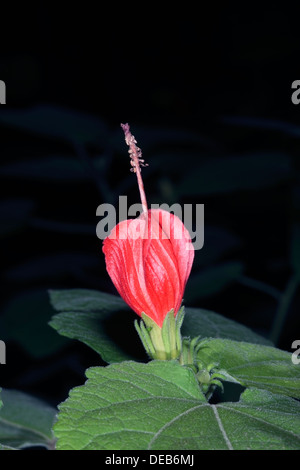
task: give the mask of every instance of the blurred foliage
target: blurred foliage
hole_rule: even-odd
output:
[[[22,295],[14,297],[4,310],[0,320],[0,325],[1,337],[5,342],[13,340],[21,345],[28,353],[34,357],[39,358],[50,355],[60,349],[65,345],[66,341],[58,335],[54,334],[52,329],[47,325],[53,313],[46,292],[43,290],[33,292],[27,291]]]
[[[41,448],[53,449],[55,445],[55,440],[52,429],[56,413],[56,409],[50,406],[46,403],[36,398],[16,390],[12,390],[0,389],[0,438],[1,442],[0,446],[0,450],[13,450],[36,447]]]

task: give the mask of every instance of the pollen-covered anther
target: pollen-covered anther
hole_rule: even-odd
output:
[[[128,152],[131,158],[131,159],[130,163],[133,168],[132,167],[131,171],[136,172],[136,163],[138,163],[140,167],[145,167],[149,166],[146,162],[145,164],[145,160],[140,157],[142,157],[142,153],[140,148],[136,147],[135,149],[129,149]]]
[[[137,176],[138,183],[141,199],[143,210],[143,212],[147,212],[148,208],[142,179],[141,176],[141,166],[147,166],[141,158],[142,154],[141,150],[136,144],[137,142],[133,135],[131,134],[129,124],[128,123],[124,124],[120,124],[123,130],[125,135],[125,139],[126,143],[129,147],[129,153],[131,161],[131,167],[132,165],[131,171],[135,173]]]
[[[130,171],[136,173],[136,165],[134,161],[135,160],[130,160],[130,163],[133,168],[130,169]]]

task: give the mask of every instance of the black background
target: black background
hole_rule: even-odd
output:
[[[33,162],[55,154],[76,160],[76,149],[70,142],[25,130],[23,126],[0,124],[1,157],[0,190],[3,203],[3,226],[10,222],[13,227],[2,234],[1,306],[4,319],[12,318],[0,334],[7,343],[7,364],[0,369],[0,386],[25,390],[43,397],[54,404],[66,398],[69,388],[83,382],[85,367],[99,364],[98,356],[76,341],[44,354],[33,354],[12,332],[22,317],[26,336],[27,315],[39,317],[41,309],[51,316],[46,289],[82,287],[116,293],[106,272],[100,241],[96,236],[96,207],[103,202],[114,201],[122,194],[128,195],[129,203],[140,202],[134,175],[129,172],[129,163],[120,123],[129,122],[149,167],[143,170],[148,203],[205,203],[205,228],[214,227],[214,238],[206,237],[204,249],[197,252],[191,279],[206,269],[228,262],[243,263],[243,275],[284,291],[292,275],[291,235],[299,217],[299,107],[291,102],[291,83],[299,78],[298,16],[274,6],[258,10],[227,5],[197,8],[190,3],[165,6],[151,3],[136,7],[131,3],[114,4],[110,9],[105,4],[55,5],[45,2],[15,6],[2,17],[0,76],[7,86],[7,103],[4,110],[27,110],[40,105],[100,119],[108,131],[99,133],[99,141],[85,148],[91,163],[102,156],[107,166],[105,177],[90,170],[86,161],[81,161],[86,177],[74,179],[64,170],[55,177],[22,175],[22,171],[8,174],[5,168],[12,163],[31,162],[27,168],[36,175]],[[273,171],[272,154],[286,155],[291,168],[289,177],[274,183],[231,190],[204,192],[196,186],[190,191],[179,194],[176,189],[194,170],[200,172],[202,163],[216,157],[223,162],[232,157],[257,154],[270,155],[266,178]],[[267,337],[272,330],[278,303],[270,295],[234,280],[212,294],[195,296],[186,292],[185,305],[208,308],[244,324]],[[290,350],[293,341],[299,337],[299,292],[295,294],[276,342],[279,348]],[[232,246],[214,258],[213,254],[224,242],[224,230],[233,236]],[[91,229],[85,233],[67,228],[62,224],[80,224]],[[221,178],[231,180],[231,165]],[[205,261],[206,249],[213,257]]]

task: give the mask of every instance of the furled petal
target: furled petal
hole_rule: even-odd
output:
[[[136,219],[123,221],[114,228],[109,236],[104,240],[103,249],[105,256],[107,270],[116,288],[123,299],[139,316],[143,311],[161,327],[166,314],[173,308],[176,315],[180,307],[186,283],[190,273],[194,256],[194,250],[188,232],[178,217],[165,211],[157,209],[148,211]]]

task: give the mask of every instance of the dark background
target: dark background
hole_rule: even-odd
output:
[[[201,203],[205,205],[205,245],[198,251],[185,297],[185,304],[209,309],[242,323],[274,341],[279,348],[291,350],[292,341],[299,338],[299,292],[295,276],[299,269],[299,243],[298,238],[300,191],[299,185],[300,107],[291,102],[291,83],[299,78],[299,22],[296,13],[287,13],[273,6],[271,10],[238,9],[227,5],[197,10],[189,4],[166,7],[150,4],[137,8],[130,4],[114,4],[110,11],[99,2],[99,10],[89,3],[65,8],[39,3],[33,7],[17,6],[2,17],[0,76],[7,86],[7,104],[0,109],[0,143],[1,241],[2,253],[0,337],[7,344],[7,364],[0,367],[0,386],[17,388],[43,397],[55,404],[66,398],[70,388],[83,382],[85,367],[99,364],[99,357],[82,344],[62,339],[46,324],[53,313],[46,294],[49,288],[89,288],[115,293],[106,271],[100,241],[96,236],[96,208],[103,202],[118,204],[118,195],[128,195],[129,204],[140,201],[134,174],[129,172],[130,165],[120,123],[128,121],[149,166],[142,171],[149,203]],[[286,304],[280,294],[287,290]]]

